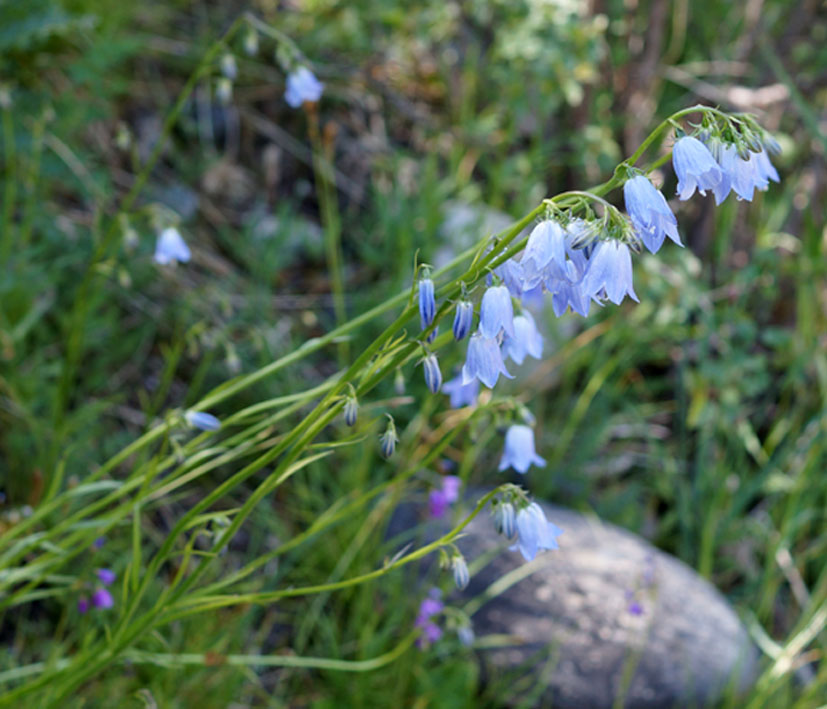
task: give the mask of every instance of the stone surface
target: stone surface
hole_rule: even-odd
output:
[[[486,510],[467,527],[468,534],[457,542],[468,562],[494,554],[489,563],[475,573],[457,605],[477,596],[482,603],[472,617],[474,632],[482,645],[488,635],[508,636],[500,646],[479,650],[484,669],[490,680],[507,673],[548,677],[543,701],[561,709],[584,707],[594,709],[622,706],[628,709],[685,706],[708,706],[729,692],[746,690],[757,675],[757,653],[736,613],[720,593],[685,564],[655,548],[633,534],[572,511],[543,504],[547,517],[565,531],[559,538],[560,549],[539,555],[534,562],[525,563],[519,553],[509,551]],[[409,509],[407,524],[417,524]]]

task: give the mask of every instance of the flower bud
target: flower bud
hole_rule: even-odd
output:
[[[237,77],[237,65],[235,57],[232,54],[228,53],[222,56],[220,62],[221,73],[228,79],[233,82]]]
[[[432,324],[435,316],[436,308],[433,282],[430,277],[420,279],[419,284],[419,306],[421,326],[423,330]]]
[[[254,56],[258,53],[259,45],[259,39],[257,31],[251,27],[246,33],[243,40],[244,51],[249,56]]]
[[[465,338],[470,331],[472,325],[473,315],[473,304],[466,299],[457,303],[455,317],[453,325],[453,332],[455,340],[459,341]]]
[[[357,420],[358,408],[358,402],[354,395],[347,398],[344,407],[344,417],[345,423],[349,426],[354,426]]]
[[[513,537],[515,533],[515,510],[513,505],[509,502],[501,502],[496,506],[494,522],[496,531],[509,539]]]
[[[459,590],[463,590],[468,586],[470,579],[470,574],[466,563],[464,559],[461,555],[455,555],[452,559],[452,565],[455,584]]]
[[[398,439],[396,432],[395,426],[392,419],[389,418],[388,426],[384,433],[380,437],[380,448],[382,455],[386,458],[390,458],[394,453]]]
[[[218,430],[221,426],[220,420],[214,416],[205,412],[193,411],[187,411],[184,416],[188,424],[193,427],[206,431],[213,431]]]
[[[424,358],[423,362],[425,382],[428,388],[432,393],[436,393],[440,390],[442,383],[442,377],[438,362],[435,354],[431,353]]]

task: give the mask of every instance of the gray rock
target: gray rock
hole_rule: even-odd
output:
[[[490,562],[472,575],[471,583],[459,598],[458,605],[471,600],[472,620],[485,672],[490,681],[503,681],[504,674],[512,678],[512,687],[520,676],[533,675],[531,685],[546,684],[538,700],[561,709],[584,707],[594,709],[622,706],[628,709],[665,707],[708,706],[733,692],[742,693],[757,676],[757,653],[741,621],[722,595],[684,563],[658,550],[629,532],[565,509],[543,504],[547,517],[565,531],[559,538],[560,549],[541,554],[528,564],[495,533],[490,515],[485,510],[471,523],[457,545],[470,563],[491,556]]]

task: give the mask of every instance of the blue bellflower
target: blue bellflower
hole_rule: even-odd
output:
[[[589,268],[584,279],[582,288],[585,295],[596,300],[605,297],[616,305],[620,304],[627,294],[637,302],[640,302],[634,291],[632,280],[632,265],[631,256],[628,246],[615,240],[606,240],[598,243],[591,257]]]
[[[544,220],[533,229],[528,239],[521,263],[523,271],[523,289],[528,290],[544,280],[546,268],[550,268],[555,277],[562,277],[566,265],[565,233],[561,226],[553,220]]]
[[[522,263],[515,261],[512,257],[494,269],[494,273],[501,279],[513,297],[520,298],[523,292],[523,283],[524,277]]]
[[[526,561],[532,561],[540,550],[553,550],[558,548],[557,538],[563,531],[552,523],[548,522],[541,507],[535,502],[519,510],[516,516],[516,527],[518,538],[517,544],[511,550],[519,549]]]
[[[478,332],[470,337],[467,354],[466,361],[462,369],[462,385],[467,385],[475,378],[490,388],[494,387],[500,374],[508,378],[513,378],[505,366],[499,344],[495,338],[488,338]]]
[[[426,356],[423,360],[424,374],[425,381],[428,388],[432,393],[437,393],[440,389],[442,385],[442,374],[435,354],[431,353]]]
[[[483,296],[480,308],[480,316],[479,331],[485,338],[494,339],[503,331],[510,336],[514,337],[513,320],[513,309],[510,292],[505,285],[488,287]]]
[[[545,467],[546,461],[538,455],[535,450],[533,430],[530,426],[516,424],[509,427],[505,437],[504,453],[499,464],[499,471],[503,471],[512,466],[518,473],[525,474],[532,464],[541,467]]]
[[[714,190],[723,178],[721,169],[706,145],[696,138],[689,136],[685,136],[676,141],[673,147],[673,164],[678,180],[677,194],[680,200],[687,200],[693,195],[696,189],[701,195],[705,195],[707,190]]]
[[[463,384],[462,376],[460,375],[445,383],[442,388],[443,392],[450,396],[450,404],[452,408],[459,408],[465,406],[471,406],[476,404],[480,386],[479,381],[476,377],[471,379],[467,384]]]
[[[209,413],[196,411],[187,411],[185,414],[185,419],[190,426],[206,431],[215,431],[221,428],[220,420]]]
[[[161,265],[166,265],[179,262],[184,263],[188,263],[191,257],[191,252],[177,228],[173,227],[168,227],[161,231],[158,237],[154,254],[154,258],[155,262]]]
[[[543,348],[543,339],[537,328],[533,318],[527,310],[513,319],[515,333],[514,337],[506,337],[503,346],[507,355],[517,364],[521,366],[527,354],[536,359],[541,359]]]
[[[455,316],[453,324],[453,332],[455,340],[459,341],[465,338],[470,331],[473,320],[473,304],[465,299],[457,303]]]
[[[419,306],[421,329],[425,329],[433,323],[435,316],[436,308],[434,290],[434,282],[429,278],[424,278],[419,280]]]
[[[642,175],[638,175],[628,180],[624,185],[624,198],[627,212],[638,235],[650,252],[655,253],[660,249],[667,235],[679,246],[683,246],[677,231],[677,221],[661,192],[654,187],[648,178]]]
[[[286,82],[285,99],[288,104],[293,108],[297,108],[306,102],[315,102],[319,101],[323,91],[324,86],[308,68],[304,66],[300,66],[288,74]]]

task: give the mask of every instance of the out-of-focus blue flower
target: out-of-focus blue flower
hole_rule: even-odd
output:
[[[540,550],[551,550],[559,548],[556,539],[563,531],[552,523],[548,522],[541,507],[535,502],[519,510],[516,517],[516,525],[518,540],[516,545],[511,550],[518,549],[526,561],[532,561]]]
[[[565,277],[566,257],[565,242],[566,236],[562,227],[556,222],[552,220],[544,220],[533,229],[528,239],[521,263],[523,271],[523,289],[530,289],[542,281],[548,269],[554,277],[559,278]]]
[[[433,622],[432,618],[442,612],[444,605],[440,599],[440,593],[438,589],[432,589],[428,596],[421,602],[418,614],[415,622],[415,626],[423,631],[423,635],[418,639],[417,643],[418,647],[422,648],[426,645],[438,641],[442,635],[441,629]]]
[[[154,258],[155,262],[161,265],[166,265],[177,262],[186,263],[191,259],[191,252],[177,228],[173,227],[167,227],[161,231],[158,237],[154,254]]]
[[[499,501],[495,507],[494,518],[495,530],[509,539],[513,537],[516,529],[515,526],[516,515],[514,507],[512,503],[507,501]]]
[[[461,644],[467,647],[471,647],[475,640],[475,635],[470,625],[462,625],[457,630],[458,639],[460,640]]]
[[[480,318],[479,331],[485,338],[495,338],[503,331],[510,336],[514,336],[513,321],[513,309],[510,292],[505,285],[488,287],[483,296],[480,308]]]
[[[432,353],[426,356],[423,360],[424,376],[427,388],[433,393],[437,393],[440,389],[442,385],[442,376],[437,359],[436,355]]]
[[[96,538],[94,542],[93,543],[93,548],[97,550],[103,547],[105,543],[105,537],[101,536],[101,537]]]
[[[441,488],[432,490],[429,494],[429,512],[432,518],[441,518],[445,513],[449,505],[458,500],[459,489],[461,482],[459,477],[451,475],[447,475],[442,478],[442,484]]]
[[[521,365],[527,354],[536,359],[541,359],[543,348],[543,339],[537,328],[533,318],[527,310],[514,318],[514,337],[506,337],[503,346],[507,354],[516,364]]]
[[[460,555],[454,555],[452,559],[452,566],[455,585],[460,590],[464,590],[468,585],[470,581],[470,574],[464,558]]]
[[[347,426],[354,426],[357,420],[358,412],[358,402],[355,396],[349,396],[346,400],[344,406],[344,419]]]
[[[455,340],[459,341],[465,338],[470,331],[473,320],[473,304],[466,300],[462,300],[457,303],[455,316],[453,324],[453,332]]]
[[[505,437],[504,452],[499,465],[499,471],[503,471],[512,466],[518,473],[525,474],[532,464],[542,467],[546,466],[546,461],[538,455],[535,450],[533,431],[531,427],[520,424],[516,424],[509,427]]]
[[[220,66],[222,74],[231,81],[234,81],[237,77],[237,65],[235,57],[229,53],[225,53],[220,60]]]
[[[78,599],[77,606],[78,611],[81,615],[87,613],[90,607],[90,601],[85,597],[81,597]]]
[[[461,374],[447,382],[443,386],[443,392],[450,395],[450,404],[452,408],[457,408],[476,404],[479,391],[479,380],[476,378],[471,379],[467,384],[464,384]]]
[[[494,269],[494,273],[501,279],[513,297],[518,298],[522,296],[524,277],[522,263],[516,261],[512,258],[507,260],[502,264]]]
[[[606,240],[598,243],[591,257],[589,267],[582,286],[584,294],[596,299],[604,296],[618,306],[627,294],[635,301],[640,302],[633,289],[631,256],[628,246],[615,240]]]
[[[678,195],[680,200],[687,200],[693,195],[696,189],[701,195],[705,195],[707,190],[713,190],[722,181],[722,170],[707,147],[699,139],[689,136],[685,136],[676,141],[673,147],[673,164],[678,180]]]
[[[111,585],[116,579],[116,574],[109,569],[100,568],[95,571],[96,575],[101,582],[106,585]]]
[[[624,198],[627,212],[638,235],[645,245],[652,253],[656,253],[661,247],[666,235],[677,244],[683,247],[677,230],[677,221],[661,192],[654,187],[647,177],[639,175],[628,180],[624,185]]]
[[[495,386],[500,374],[508,378],[514,378],[506,369],[497,339],[486,337],[478,332],[470,337],[467,354],[466,361],[462,369],[462,385],[468,385],[474,378],[477,378],[490,389]]]
[[[91,599],[92,605],[98,608],[106,609],[111,608],[114,604],[113,598],[110,592],[104,588],[97,588],[92,594]]]
[[[588,317],[591,301],[589,296],[584,294],[582,283],[572,283],[560,280],[551,284],[552,300],[552,309],[557,317],[561,317],[569,306],[572,310],[583,317]],[[546,286],[549,287],[548,281]]]
[[[249,56],[254,56],[258,53],[259,45],[259,39],[257,31],[251,27],[246,32],[244,37],[243,44],[245,53]]]
[[[434,284],[431,278],[422,278],[419,282],[419,306],[421,329],[425,329],[434,322],[436,308],[434,290]]]
[[[194,411],[187,411],[185,414],[185,419],[190,426],[206,431],[214,431],[220,429],[221,425],[220,420],[216,417],[206,412]]]
[[[529,307],[540,309],[544,306],[544,288],[542,284],[539,284],[528,290],[524,290],[521,299],[522,304]]]
[[[304,66],[300,66],[288,74],[286,82],[285,99],[292,108],[297,108],[306,102],[315,102],[319,101],[323,91],[324,86],[308,68]]]

